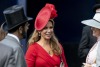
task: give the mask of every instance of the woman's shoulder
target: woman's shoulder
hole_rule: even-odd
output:
[[[36,42],[29,45],[31,46],[27,47],[30,49],[37,49],[37,45],[38,45]]]
[[[33,44],[29,44],[31,45],[29,46],[27,51],[26,54],[26,58],[31,57],[34,55],[35,57],[37,54],[37,44],[35,43],[31,43]]]

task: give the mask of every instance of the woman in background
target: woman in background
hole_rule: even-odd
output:
[[[97,65],[97,60],[99,60],[100,58],[100,54],[99,56],[100,52],[100,47],[99,49],[100,46],[100,10],[98,10],[99,12],[96,12],[93,18],[93,19],[86,20],[82,21],[82,23],[88,26],[90,26],[93,32],[93,36],[97,37],[97,41],[90,50],[87,56],[86,61],[87,62],[83,63],[83,67],[100,67],[98,66]],[[100,63],[100,62],[99,61],[99,63]]]

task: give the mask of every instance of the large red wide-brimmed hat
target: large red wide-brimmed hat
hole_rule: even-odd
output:
[[[55,12],[57,12],[54,5],[53,4],[49,4],[47,3],[40,11],[37,16],[35,20],[35,25],[34,23],[35,27],[36,30],[41,30],[45,27],[49,20],[49,19],[53,19],[53,18],[57,17],[57,13]]]

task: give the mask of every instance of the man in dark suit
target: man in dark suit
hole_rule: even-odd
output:
[[[2,55],[3,51],[5,51],[5,47],[4,46],[1,50],[0,48],[0,54],[1,52],[0,57],[0,61],[2,61],[4,62],[0,63],[0,66],[1,67],[27,67],[26,64],[24,57],[24,55],[21,44],[20,43],[20,39],[25,38],[26,34],[27,34],[28,26],[29,26],[28,21],[31,20],[31,19],[25,16],[24,12],[23,7],[18,5],[13,5],[15,6],[10,7],[5,10],[4,11],[3,13],[5,17],[6,21],[5,21],[3,26],[3,30],[7,31],[7,34],[5,38],[0,42],[2,46],[3,45],[6,46],[8,50],[9,51],[6,51],[7,54],[4,53],[4,55]],[[4,60],[9,60],[7,61]],[[3,66],[1,66],[2,65],[3,63]],[[2,53],[1,51],[2,49]]]

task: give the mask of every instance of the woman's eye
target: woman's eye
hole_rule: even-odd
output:
[[[44,27],[44,29],[47,29],[47,27]]]
[[[53,27],[50,27],[51,30]]]

